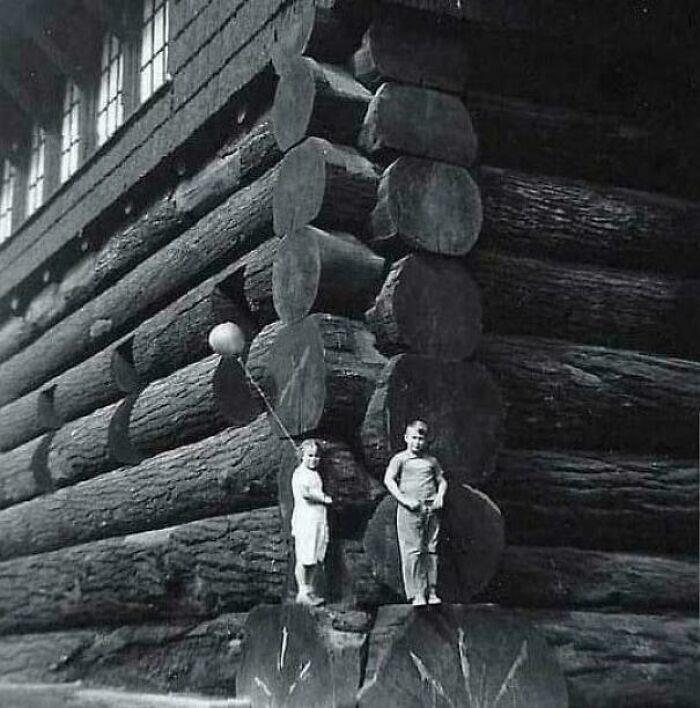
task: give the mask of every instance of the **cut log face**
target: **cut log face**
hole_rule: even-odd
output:
[[[475,162],[477,154],[477,138],[469,114],[460,98],[429,89],[407,86],[395,83],[385,83],[379,89],[370,103],[358,140],[362,149],[370,155],[383,159],[395,157],[400,153],[468,166]]]
[[[358,134],[372,94],[345,71],[335,66],[317,63],[312,58],[299,56],[290,58],[282,69],[275,95],[272,113],[274,135],[281,150],[286,151],[307,137],[312,136],[328,139],[344,144],[353,144]]]
[[[252,705],[276,705],[303,708],[328,708],[354,705],[361,678],[364,652],[370,622],[369,616],[361,612],[344,612],[311,609],[295,604],[278,606],[261,606],[250,612],[246,623],[243,656],[236,680],[237,695],[249,699]],[[357,629],[349,631],[346,615],[357,625]]]
[[[333,312],[347,316],[360,315],[379,288],[384,269],[384,259],[378,256],[354,237],[348,234],[331,234],[314,227],[307,226],[284,237],[278,249],[273,268],[273,294],[275,309],[283,322],[296,322],[312,312]]]
[[[404,156],[399,158],[387,168],[380,180],[377,204],[371,215],[372,246],[393,253],[417,250],[452,256],[464,255],[470,251],[478,239],[482,223],[482,206],[478,187],[466,169],[444,163]]]
[[[497,506],[484,494],[466,485],[452,486],[448,491],[444,509],[441,514],[441,525],[438,549],[438,593],[442,599],[451,602],[467,602],[486,586],[496,571],[505,542],[503,518]],[[381,502],[367,527],[364,538],[365,549],[371,561],[375,577],[387,585],[398,595],[404,594],[397,530],[397,501],[392,497],[388,497]]]
[[[293,232],[311,223],[321,228],[334,229],[349,229],[360,233],[364,231],[368,217],[376,202],[377,176],[371,163],[351,148],[335,146],[324,140],[311,137],[293,149],[283,159],[273,196],[273,220],[275,233],[280,236]]]
[[[478,287],[462,264],[452,259],[445,259],[423,255],[412,254],[394,263],[373,306],[365,315],[369,329],[376,335],[378,349],[389,354],[397,354],[403,351],[432,356],[444,360],[456,360],[468,358],[475,350],[481,335],[481,299]]]
[[[403,439],[406,425],[413,420],[420,419],[427,421],[431,442],[431,451],[440,461],[451,484],[479,483],[489,476],[493,469],[502,426],[503,411],[500,395],[497,387],[484,367],[478,364],[466,362],[442,362],[437,359],[415,355],[402,354],[392,358],[382,374],[367,409],[361,431],[362,445],[369,470],[382,478],[387,464],[392,455],[406,446]]]
[[[565,681],[554,654],[543,637],[522,618],[498,608],[473,608],[445,605],[437,612],[417,613],[410,608],[387,606],[379,610],[376,623],[370,635],[370,659],[365,683],[359,695],[359,705],[363,708],[384,708],[389,705],[412,706],[464,706],[468,708],[494,707],[502,704],[522,708],[568,708],[568,699]]]
[[[316,430],[352,435],[361,420],[377,379],[386,361],[374,348],[373,336],[361,325],[351,320],[326,314],[316,314],[308,317],[300,322],[288,325],[277,337],[270,357],[269,366],[275,385],[275,410],[291,435],[300,435]]]
[[[393,80],[416,85],[430,87],[459,94],[463,93],[469,78],[469,64],[468,45],[463,31],[457,23],[441,22],[433,15],[404,8],[400,10],[381,4],[370,27],[365,34],[361,46],[353,55],[352,66],[356,78],[364,84],[374,89],[383,81]]]

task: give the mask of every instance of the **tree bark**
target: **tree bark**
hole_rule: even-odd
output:
[[[467,602],[487,585],[496,571],[504,545],[504,523],[499,509],[486,495],[466,485],[453,485],[448,490],[444,509],[440,514],[441,524],[438,551],[438,594],[444,600],[450,602]],[[379,506],[367,526],[363,542],[377,580],[388,586],[399,596],[405,596],[402,568],[397,531],[397,501],[389,495]]]
[[[476,484],[487,478],[493,470],[501,431],[503,414],[500,394],[490,375],[482,365],[469,362],[445,362],[430,357],[402,354],[392,358],[382,373],[367,409],[360,433],[364,456],[370,471],[381,479],[392,455],[405,447],[403,440],[406,424],[418,418],[427,422],[431,439],[431,449],[455,485],[463,483]]]
[[[314,431],[336,435],[347,435],[351,440],[363,416],[376,381],[386,361],[374,348],[372,335],[358,323],[335,315],[315,314],[284,328],[277,338],[270,356],[269,369],[275,388],[274,409],[292,436]]]
[[[51,483],[46,464],[47,451],[51,438],[49,434],[34,439],[8,452],[0,454],[0,507],[5,507],[25,500],[51,488]]]
[[[373,306],[365,315],[368,327],[377,336],[377,346],[382,352],[392,355],[405,351],[432,356],[442,360],[461,360],[473,355],[481,335],[481,297],[477,285],[461,264],[453,259],[444,259],[427,255],[411,254],[394,263]]]
[[[151,314],[181,295],[208,271],[220,266],[257,246],[270,234],[272,211],[272,189],[278,170],[272,169],[251,185],[240,190],[185,232],[135,268],[113,286],[99,295],[86,306],[63,320],[37,340],[0,366],[0,404],[4,404],[45,381],[51,376],[75,364],[123,334],[141,318]]]
[[[280,243],[273,267],[273,299],[276,311],[282,321],[287,323],[299,321],[312,312],[331,312],[350,317],[361,315],[379,289],[384,270],[384,259],[378,256],[353,236],[339,233],[329,233],[310,226],[306,226],[285,236]]]
[[[0,409],[0,451],[6,451],[18,446],[23,443],[59,426],[59,422],[53,407],[53,392],[49,390],[42,390],[32,392],[1,408]]]
[[[286,563],[286,545],[281,536],[277,508],[260,510],[202,520],[179,526],[125,536],[4,562],[0,566],[0,633],[42,631],[54,628],[96,624],[120,624],[167,618],[174,621],[179,617],[210,617],[219,612],[242,611],[262,602],[277,602],[281,599]]]
[[[562,341],[534,338],[487,336],[482,341],[480,357],[500,386],[506,406],[506,443],[508,447],[614,450],[691,458],[695,453],[697,440],[696,416],[700,397],[700,364],[679,359],[660,358],[629,351],[577,345]]]
[[[380,180],[377,203],[371,215],[371,245],[379,250],[398,255],[411,250],[417,250],[451,256],[464,255],[470,251],[478,239],[482,223],[482,210],[479,189],[467,170],[459,166],[411,157],[402,156],[386,169]]]
[[[533,625],[515,613],[492,607],[468,607],[460,605],[447,605],[435,612],[416,612],[406,606],[387,606],[380,609],[370,635],[368,664],[364,683],[359,695],[359,706],[366,708],[394,705],[496,706],[503,700],[506,704],[563,708],[568,705],[566,684],[553,651]]]
[[[700,209],[697,204],[666,196],[607,186],[596,185],[570,179],[525,173],[516,170],[485,166],[480,169],[479,180],[484,208],[484,224],[481,239],[482,247],[529,257],[540,257],[629,268],[676,272],[690,276],[697,275],[696,265],[700,259],[700,244],[695,236],[700,228]]]
[[[475,161],[477,154],[477,138],[469,114],[460,98],[433,90],[394,83],[385,83],[378,90],[370,103],[358,140],[363,151],[382,161],[390,161],[401,153],[470,167]]]
[[[480,251],[474,277],[482,290],[485,307],[484,324],[486,330],[506,334],[550,336],[554,333],[560,338],[583,343],[695,358],[700,352],[700,280],[688,280],[655,274],[569,265],[507,255],[492,251]]]
[[[246,622],[241,664],[237,676],[237,695],[248,698],[252,705],[282,705],[301,708],[313,708],[348,707],[356,705],[356,694],[361,681],[365,648],[371,620],[368,614],[356,610],[343,612],[307,608],[297,604],[285,604],[280,606],[260,606],[251,611]]]
[[[590,453],[530,450],[510,450],[499,453],[496,475],[488,482],[487,491],[500,506],[507,520],[509,540],[513,543],[538,545],[565,544],[581,548],[668,553],[697,553],[698,500],[697,465],[695,461],[626,456],[594,452]]]
[[[29,329],[23,318],[15,315],[9,315],[3,322],[0,328],[0,362],[6,360],[20,350],[26,341],[30,338]]]
[[[293,232],[309,224],[330,230],[341,229],[363,233],[370,213],[376,202],[377,178],[373,165],[351,148],[335,146],[319,138],[309,138],[289,152],[283,159],[274,193],[273,208],[275,233],[280,236]]]
[[[349,145],[354,144],[358,134],[372,94],[344,70],[330,64],[319,64],[309,57],[295,56],[289,58],[282,67],[277,67],[281,74],[276,90],[272,112],[272,121],[275,138],[280,149],[286,151],[307,137],[313,136]]]
[[[261,328],[278,319],[273,304],[273,293],[272,281],[274,260],[279,246],[280,239],[272,237],[244,257],[245,262],[243,282],[243,295],[255,322]]]

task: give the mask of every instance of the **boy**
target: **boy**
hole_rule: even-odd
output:
[[[313,586],[317,567],[322,563],[325,557],[329,535],[326,506],[332,503],[332,498],[324,493],[319,470],[321,459],[321,450],[319,442],[310,438],[301,443],[301,463],[293,473],[291,482],[294,505],[291,522],[291,532],[294,538],[295,548],[295,576],[298,588],[297,603],[312,605],[321,605],[325,601],[314,593]]]
[[[407,426],[404,437],[406,449],[393,456],[387,467],[384,480],[387,488],[399,503],[397,511],[397,529],[404,584],[407,598],[415,606],[438,605],[441,601],[436,592],[437,578],[437,543],[440,526],[439,512],[443,506],[447,485],[444,473],[436,458],[426,453],[428,428],[423,420],[415,420]]]

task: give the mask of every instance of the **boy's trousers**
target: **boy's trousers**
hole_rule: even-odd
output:
[[[417,595],[424,595],[428,591],[435,588],[437,583],[437,544],[440,527],[440,518],[438,513],[429,513],[425,509],[412,512],[399,504],[397,511],[397,529],[405,592],[409,602]]]

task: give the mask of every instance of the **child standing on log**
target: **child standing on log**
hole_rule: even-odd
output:
[[[404,437],[406,449],[393,456],[387,467],[385,475],[385,485],[398,502],[397,517],[397,529],[404,585],[407,598],[414,606],[435,605],[442,603],[436,591],[437,581],[437,544],[440,528],[439,512],[442,508],[448,484],[438,459],[426,453],[428,426],[423,420],[415,420],[407,426]]]
[[[294,471],[291,482],[294,505],[291,522],[291,532],[294,538],[295,548],[295,576],[298,588],[296,602],[315,606],[321,604],[325,601],[314,593],[314,581],[318,567],[324,560],[328,543],[329,534],[326,507],[332,503],[332,498],[324,493],[319,469],[321,460],[321,448],[318,441],[311,439],[302,441],[300,450],[302,459],[301,463]]]

